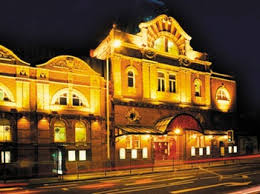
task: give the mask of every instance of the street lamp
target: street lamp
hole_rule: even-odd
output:
[[[107,159],[110,160],[110,118],[109,113],[110,115],[109,108],[109,58],[112,52],[111,49],[109,53],[109,54],[106,59],[106,70],[107,68],[106,75],[106,89],[107,87],[106,94],[106,106],[107,110],[106,114],[107,120]],[[117,39],[114,39],[111,43],[111,48],[119,48],[121,45],[121,41]]]

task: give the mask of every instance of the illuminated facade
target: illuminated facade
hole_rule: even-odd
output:
[[[109,34],[91,54],[93,64],[89,64],[79,58],[71,56],[58,56],[34,67],[18,58],[13,52],[0,45],[0,148],[1,152],[0,163],[4,165],[5,173],[16,176],[52,175],[77,172],[80,168],[81,172],[104,167],[107,157],[107,138],[109,137],[110,157],[114,165],[128,165],[129,159],[142,163],[160,160],[188,160],[232,155],[238,152],[233,135],[232,116],[236,109],[236,83],[231,76],[216,73],[211,70],[211,64],[204,53],[194,51],[190,45],[191,37],[185,33],[176,20],[165,15],[161,15],[150,21],[139,25],[140,30],[139,34],[130,34],[119,30],[113,27]],[[105,73],[107,69],[104,64],[106,59],[109,63],[109,101],[106,101],[106,78]],[[110,137],[106,135],[107,125],[106,112],[110,118]],[[108,102],[109,109],[105,109]]]
[[[105,154],[105,148],[101,146],[105,141],[105,135],[104,116],[105,112],[104,105],[105,82],[103,77],[97,73],[84,61],[78,58],[71,56],[59,56],[54,58],[43,64],[33,67],[29,64],[19,59],[16,55],[6,48],[1,45],[0,50],[0,136],[1,164],[5,164],[5,173],[11,176],[29,176],[40,175],[45,176],[74,172],[80,167],[81,170],[93,168],[100,168]],[[3,174],[3,168],[1,168],[1,174]]]
[[[130,158],[141,162],[155,160],[170,160],[197,159],[230,155],[238,153],[233,134],[232,116],[236,109],[236,83],[232,76],[216,73],[211,70],[211,63],[207,59],[207,55],[193,50],[190,44],[191,37],[185,32],[174,18],[165,15],[161,15],[150,21],[139,24],[140,32],[136,34],[130,34],[119,30],[114,27],[107,36],[96,49],[91,51],[91,56],[102,60],[110,58],[110,80],[112,85],[110,96],[112,105],[111,115],[113,119],[111,135],[114,140],[111,145],[111,155],[119,165],[127,163]],[[122,45],[118,48],[113,48],[114,40],[120,40]]]

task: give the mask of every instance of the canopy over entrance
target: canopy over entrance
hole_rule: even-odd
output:
[[[155,128],[156,129],[164,133],[167,133],[176,129],[193,130],[197,131],[202,133],[202,129],[199,122],[194,118],[191,115],[183,114],[173,117],[175,116],[165,118],[161,120],[156,123]]]

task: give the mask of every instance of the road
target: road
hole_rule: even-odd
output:
[[[50,184],[32,185],[27,187],[19,186],[12,188],[1,188],[0,193],[16,194],[37,193],[51,193],[55,194],[60,193],[82,193],[105,194],[137,193],[155,194],[160,193],[197,193],[201,194],[228,193],[233,193],[239,191],[242,193],[247,193],[247,191],[242,189],[250,189],[255,191],[249,193],[260,193],[260,164],[256,163],[251,163],[249,164],[237,164],[222,166],[221,167],[199,168],[191,170],[181,170],[177,171],[148,174],[128,176],[81,181],[54,183]]]

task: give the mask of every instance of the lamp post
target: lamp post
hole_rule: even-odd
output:
[[[110,102],[109,99],[109,58],[112,52],[111,53],[111,49],[109,53],[109,54],[106,59],[106,89],[106,106],[107,112],[106,110],[107,126],[107,159],[110,160],[110,119],[109,102]],[[112,42],[112,44],[110,44],[111,48],[119,48],[121,45],[121,41],[117,39],[114,39]]]

